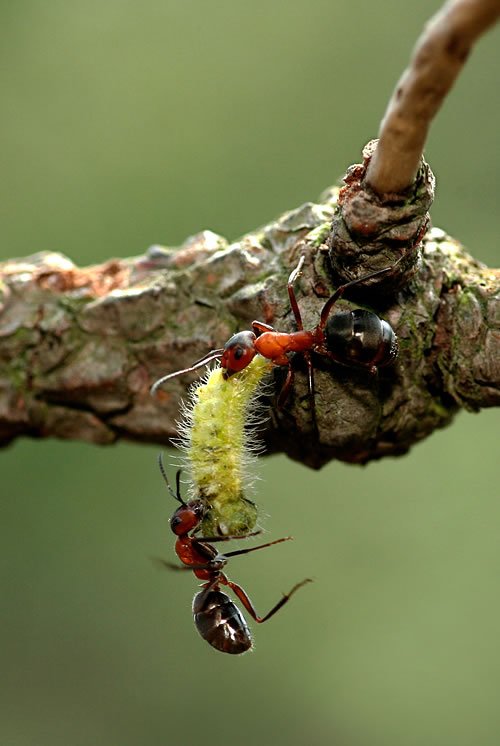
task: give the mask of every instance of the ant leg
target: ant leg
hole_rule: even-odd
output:
[[[339,300],[347,289],[361,283],[394,270],[405,258],[411,250],[418,246],[427,231],[430,222],[430,218],[427,218],[414,240],[409,249],[402,254],[402,255],[394,264],[377,271],[365,275],[357,279],[340,286],[332,296],[326,303],[321,313],[320,321],[318,328],[323,330],[330,312],[337,300]]]
[[[321,350],[316,350],[321,354],[327,357],[335,363],[351,369],[352,371],[352,365],[346,362],[338,357],[333,353],[329,350],[325,348],[321,348]],[[375,364],[357,363],[356,366],[361,369],[365,370],[374,376],[378,374],[378,368]]]
[[[286,378],[282,388],[278,397],[277,404],[278,409],[282,409],[288,397],[293,384],[294,378],[294,372],[290,361],[288,361],[288,370]]]
[[[307,578],[293,586],[291,590],[281,598],[277,604],[263,617],[259,617],[250,599],[244,589],[235,583],[225,578],[224,579],[223,583],[230,587],[248,612],[257,623],[263,623],[272,617],[280,608],[286,604],[291,597],[296,591],[307,583],[312,582],[311,578]]]
[[[245,554],[265,548],[285,541],[292,540],[294,537],[288,536],[260,545],[240,550],[231,551],[222,555],[225,558],[227,558]]]
[[[306,257],[302,255],[296,268],[292,272],[289,277],[287,287],[290,304],[295,318],[297,329],[300,331],[304,330],[300,311],[296,298],[293,287],[294,282],[300,274]]]
[[[310,353],[308,350],[303,353],[308,367],[308,389],[310,404],[311,416],[314,429],[318,434],[318,428],[317,423],[315,401],[314,378],[314,369]]]
[[[180,565],[172,563],[161,558],[153,557],[152,556],[151,561],[160,566],[172,570],[181,571],[208,570],[212,570],[213,568],[212,564],[208,563],[207,564],[189,565]]]
[[[310,402],[311,416],[314,429],[318,431],[316,415],[314,389],[314,369],[309,351],[304,351],[303,354],[308,366],[308,390]],[[288,372],[284,384],[278,397],[277,408],[282,409],[288,397],[290,391],[293,385],[294,377],[294,372],[290,362],[288,362]]]
[[[352,287],[378,276],[380,276],[394,269],[395,264],[385,268],[363,276],[355,280],[353,280],[338,287],[337,289],[325,304],[321,312],[320,321],[318,325],[319,329],[324,330],[327,321],[331,311],[336,302],[342,297],[346,290]]]
[[[276,330],[271,326],[259,321],[254,320],[252,323],[252,329],[254,333],[258,336],[262,333],[267,332],[273,332]]]
[[[240,539],[246,539],[260,534],[262,533],[261,529],[256,531],[241,535],[212,536],[204,536],[194,537],[193,541],[197,543],[212,543],[221,542]]]

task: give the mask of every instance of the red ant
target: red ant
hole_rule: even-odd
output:
[[[225,379],[245,368],[258,353],[276,365],[289,366],[286,379],[278,399],[279,408],[285,402],[293,382],[294,373],[288,353],[299,352],[304,355],[308,368],[308,387],[313,419],[316,424],[314,401],[314,377],[311,351],[325,356],[334,362],[353,367],[363,368],[374,374],[378,369],[391,363],[396,359],[398,352],[397,337],[389,323],[381,319],[373,312],[362,309],[340,312],[330,315],[334,306],[348,289],[384,274],[394,269],[394,265],[371,273],[339,286],[323,307],[318,325],[310,331],[304,330],[300,311],[293,287],[294,282],[300,274],[306,257],[302,255],[298,264],[289,277],[287,286],[290,303],[298,331],[288,333],[280,332],[260,321],[252,321],[252,331],[242,331],[232,336],[222,348],[213,350],[189,367],[164,376],[157,380],[151,388],[152,395],[165,381],[182,374],[190,372],[219,358]]]
[[[204,537],[197,538],[194,534],[198,531],[206,509],[205,503],[198,498],[185,502],[180,495],[180,469],[176,475],[176,492],[170,487],[160,454],[159,463],[161,472],[170,493],[181,505],[176,510],[170,520],[170,527],[176,536],[175,551],[184,566],[177,566],[160,559],[164,566],[178,570],[192,570],[198,579],[205,581],[201,591],[196,594],[193,600],[193,611],[195,626],[202,637],[217,650],[231,654],[241,654],[252,648],[252,640],[249,628],[239,609],[229,596],[221,591],[219,586],[224,585],[232,590],[248,612],[257,623],[263,623],[272,617],[290,598],[298,589],[312,580],[306,579],[298,583],[263,617],[259,617],[245,590],[229,579],[222,571],[230,557],[249,553],[293,538],[286,537],[254,547],[221,554],[211,544],[237,538],[246,538],[257,535],[259,531],[236,537],[230,536]]]

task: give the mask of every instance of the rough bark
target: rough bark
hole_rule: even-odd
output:
[[[332,293],[330,229],[336,210],[339,189],[330,189],[317,204],[307,203],[232,244],[208,231],[190,238],[178,249],[152,247],[145,255],[81,269],[61,254],[42,253],[0,264],[0,442],[5,445],[20,435],[77,439],[105,445],[123,437],[137,441],[166,443],[175,435],[180,400],[193,376],[174,379],[152,399],[148,388],[162,374],[187,366],[213,348],[221,346],[233,332],[249,327],[254,317],[287,332],[294,328],[286,291],[287,276],[303,253],[307,259],[296,289],[306,329],[315,326],[324,300]],[[272,414],[263,433],[270,450],[280,450],[316,468],[334,457],[355,463],[405,452],[413,444],[449,422],[460,407],[474,410],[500,404],[500,327],[499,272],[478,263],[440,229],[429,229],[419,247],[409,243],[413,260],[403,279],[395,274],[380,288],[359,290],[354,304],[371,308],[393,325],[399,338],[400,354],[395,366],[380,370],[378,376],[316,359],[316,405],[319,435],[313,433],[304,368],[299,358],[293,392],[281,412],[270,397]],[[394,240],[388,242],[395,257],[408,251]],[[277,386],[284,370],[275,368]],[[341,300],[339,307],[352,307],[353,303]]]
[[[286,292],[286,278],[303,253],[307,259],[298,285],[305,327],[313,328],[334,281],[345,282],[390,265],[393,271],[357,293],[355,300],[389,320],[399,336],[400,353],[397,363],[373,375],[316,359],[316,406],[318,433],[313,428],[304,375],[297,375],[293,391],[283,410],[273,412],[264,435],[270,450],[282,450],[309,465],[318,466],[333,458],[357,462],[403,453],[413,444],[449,422],[460,407],[477,410],[500,402],[500,326],[499,273],[473,260],[458,243],[438,229],[427,229],[435,179],[421,157],[429,125],[461,68],[473,43],[500,15],[500,0],[452,0],[430,21],[418,43],[409,67],[398,85],[382,122],[378,147],[374,141],[364,150],[364,163],[349,169],[343,190],[330,189],[318,204],[308,203],[234,243],[207,231],[188,240],[178,250],[153,247],[142,257],[109,261],[103,265],[80,269],[63,255],[44,253],[0,264],[0,444],[7,444],[19,435],[73,438],[104,444],[122,437],[144,442],[164,442],[175,435],[180,399],[189,381],[185,378],[172,380],[154,400],[149,394],[150,385],[163,374],[186,367],[257,318],[285,332],[294,329]],[[275,369],[277,380],[284,369]]]

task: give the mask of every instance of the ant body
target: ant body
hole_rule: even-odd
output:
[[[287,287],[290,304],[298,331],[288,333],[278,332],[272,327],[260,321],[252,321],[252,331],[244,331],[234,334],[222,348],[213,350],[189,367],[164,376],[157,380],[151,388],[152,395],[166,380],[190,372],[219,358],[226,378],[244,369],[258,353],[276,365],[289,366],[286,379],[278,399],[278,406],[283,406],[292,385],[294,374],[288,353],[297,352],[304,354],[308,368],[308,386],[313,418],[316,423],[314,403],[314,377],[311,352],[320,354],[339,364],[366,369],[373,374],[381,367],[388,365],[396,359],[398,352],[397,337],[389,323],[370,311],[359,309],[331,314],[332,309],[348,289],[391,271],[394,266],[384,268],[339,286],[323,306],[317,326],[311,330],[304,330],[300,311],[293,287],[295,281],[301,272],[306,257],[301,256],[299,263],[289,276]]]
[[[257,535],[260,531],[249,533],[242,537],[223,536],[199,538],[193,535],[198,531],[206,509],[205,503],[198,498],[185,502],[180,495],[180,470],[176,476],[176,492],[171,489],[160,454],[159,463],[161,472],[170,493],[181,505],[176,510],[170,520],[170,527],[176,536],[175,551],[184,566],[179,566],[160,560],[167,567],[180,570],[192,570],[196,577],[205,582],[193,600],[193,611],[195,626],[202,637],[217,650],[231,654],[241,654],[252,648],[252,640],[249,628],[239,609],[229,596],[220,590],[220,585],[226,586],[232,590],[248,612],[257,623],[265,622],[275,614],[289,599],[293,593],[311,579],[306,579],[298,583],[264,616],[259,617],[244,589],[229,579],[222,571],[229,557],[245,554],[291,539],[287,537],[246,549],[220,554],[211,544],[237,538],[245,538]]]

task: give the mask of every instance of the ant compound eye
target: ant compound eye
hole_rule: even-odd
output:
[[[183,522],[181,516],[176,513],[175,513],[170,520],[170,526],[173,532],[177,534],[177,529]]]
[[[240,346],[238,346],[234,349],[233,353],[233,357],[235,360],[239,360],[245,353],[245,349],[244,351]]]

